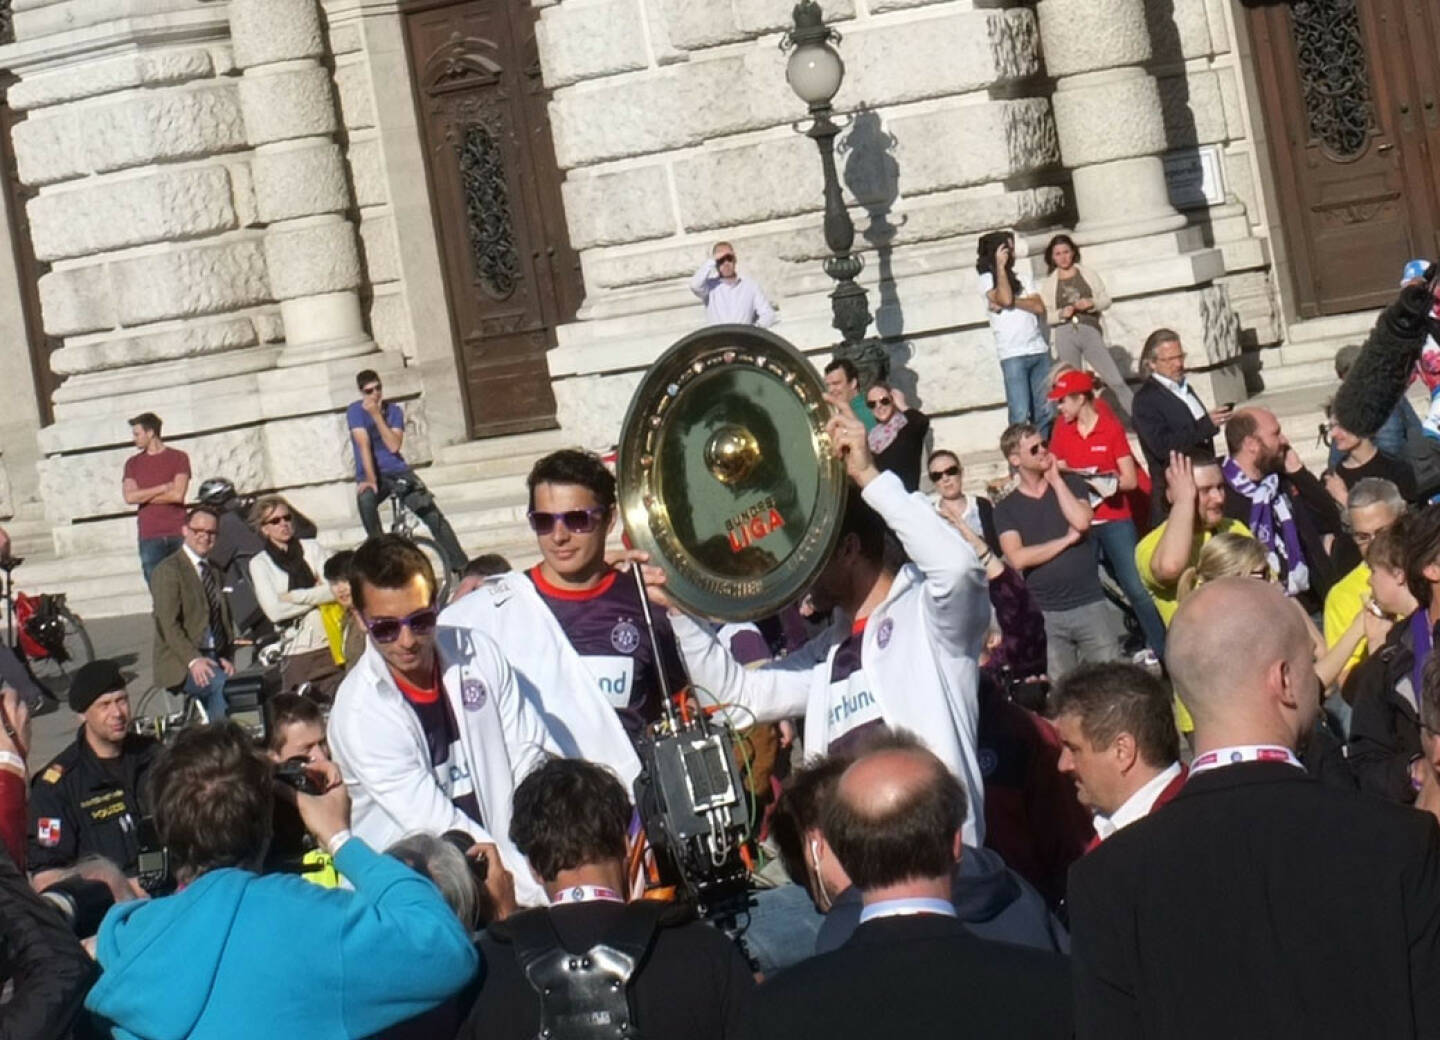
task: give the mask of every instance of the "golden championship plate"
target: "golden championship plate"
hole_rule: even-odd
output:
[[[697,331],[679,340],[651,366],[632,398],[622,427],[617,472],[621,517],[630,542],[666,570],[668,594],[680,607],[699,615],[731,621],[752,620],[772,614],[801,595],[830,554],[838,532],[846,490],[846,474],[824,428],[831,414],[821,379],[809,361],[784,339],[766,330],[744,325],[719,325]]]

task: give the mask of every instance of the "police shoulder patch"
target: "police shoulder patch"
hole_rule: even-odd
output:
[[[64,774],[64,767],[58,764],[51,764],[41,775],[41,780],[46,783],[53,784],[58,782]]]

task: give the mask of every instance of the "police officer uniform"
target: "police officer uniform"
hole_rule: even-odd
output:
[[[83,725],[74,741],[33,778],[29,804],[28,868],[35,872],[69,866],[85,855],[102,855],[129,873],[135,873],[139,849],[138,830],[144,807],[139,795],[142,782],[161,745],[154,739],[127,734],[118,758],[100,759],[87,741]],[[113,661],[94,661],[77,671],[68,696],[71,708],[81,715],[102,695],[124,689],[124,680]]]

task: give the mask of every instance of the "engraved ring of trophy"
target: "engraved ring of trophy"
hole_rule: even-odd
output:
[[[653,364],[637,388],[624,421],[619,449],[618,478],[621,516],[631,543],[666,569],[669,597],[690,612],[727,620],[750,620],[771,614],[800,596],[826,561],[837,537],[847,484],[842,461],[834,454],[825,426],[831,414],[818,373],[801,353],[776,334],[747,325],[712,326],[680,339]]]

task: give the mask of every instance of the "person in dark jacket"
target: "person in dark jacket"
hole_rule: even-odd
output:
[[[1173,451],[1189,456],[1199,450],[1210,456],[1215,454],[1214,439],[1230,415],[1233,405],[1229,404],[1208,410],[1186,379],[1185,352],[1177,332],[1162,327],[1147,337],[1141,352],[1140,367],[1149,377],[1135,393],[1132,411],[1132,422],[1143,452],[1152,482],[1152,521],[1158,523],[1169,512],[1165,471]]]
[[[0,1005],[0,1040],[61,1040],[70,1036],[87,991],[99,971],[62,916],[53,905],[34,893],[24,875],[6,853],[0,850],[0,987],[10,982],[15,987],[12,999]]]
[[[897,473],[907,491],[918,491],[926,438],[930,425],[930,418],[916,408],[910,407],[902,392],[882,382],[878,382],[866,391],[866,403],[876,420],[876,425],[868,430],[867,437],[877,467]]]
[[[1418,712],[1424,668],[1434,641],[1434,622],[1440,602],[1440,580],[1430,580],[1440,559],[1440,507],[1433,506],[1401,517],[1385,535],[1403,542],[1407,587],[1398,589],[1386,581],[1391,569],[1378,557],[1372,567],[1371,584],[1378,604],[1387,611],[1403,615],[1378,651],[1374,651],[1352,671],[1344,686],[1344,696],[1352,705],[1348,761],[1361,789],[1404,805],[1413,802],[1423,772],[1416,761],[1422,750]],[[1372,544],[1372,558],[1390,554],[1388,543],[1379,554]]]
[[[1226,424],[1225,436],[1229,458],[1221,465],[1225,483],[1225,515],[1246,525],[1254,537],[1266,547],[1272,570],[1288,594],[1298,598],[1312,612],[1318,611],[1338,575],[1326,539],[1345,535],[1338,507],[1319,480],[1305,468],[1272,412],[1259,408],[1246,408],[1236,411]]]
[[[771,832],[787,873],[795,883],[806,887],[816,908],[823,916],[813,951],[819,955],[841,947],[860,924],[861,892],[854,886],[825,839],[821,825],[840,778],[852,760],[841,755],[814,759],[793,772],[785,783],[771,819]],[[1068,936],[1041,896],[1025,878],[1010,868],[996,850],[966,845],[952,877],[951,901],[962,924],[980,937],[1056,952],[1068,952]],[[907,734],[888,731],[866,743],[867,750],[918,748],[919,744]]]
[[[1071,1037],[1073,1028],[1068,959],[1058,954],[980,938],[962,920],[950,899],[957,859],[963,859],[960,828],[966,816],[964,787],[931,752],[916,747],[884,749],[861,755],[842,775],[824,815],[823,834],[845,872],[853,877],[862,902],[859,926],[841,947],[798,964],[762,985],[757,995],[753,1029],[756,1040],[846,1040],[850,1038],[971,1036],[1012,1038]]]

